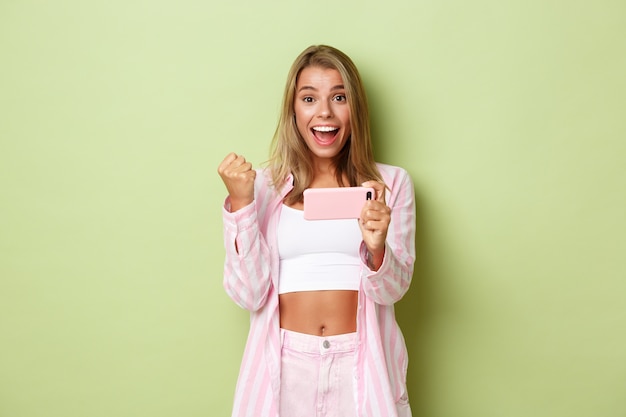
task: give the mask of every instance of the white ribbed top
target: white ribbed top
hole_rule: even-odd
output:
[[[278,226],[278,248],[280,259],[279,282],[279,294],[301,291],[330,290],[358,290],[360,282],[360,266],[359,249],[362,238],[357,219],[325,220],[305,220],[302,211],[283,205]]]

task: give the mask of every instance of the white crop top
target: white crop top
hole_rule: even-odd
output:
[[[362,237],[357,219],[323,220],[304,220],[303,211],[283,205],[278,226],[278,249],[280,260],[278,294],[301,291],[330,290],[358,290],[360,283],[360,273],[361,263],[359,253]]]

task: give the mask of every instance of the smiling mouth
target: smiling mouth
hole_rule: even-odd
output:
[[[322,145],[329,145],[333,143],[336,138],[339,131],[339,127],[329,126],[316,126],[311,129],[313,135],[318,143]]]

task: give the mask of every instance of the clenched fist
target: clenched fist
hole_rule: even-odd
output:
[[[252,164],[248,162],[242,155],[238,155],[234,153],[230,153],[224,159],[218,167],[218,172],[224,183],[230,196],[231,208],[231,213],[250,204],[254,199],[254,183],[256,176],[256,171],[252,168]]]

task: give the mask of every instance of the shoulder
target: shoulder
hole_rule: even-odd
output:
[[[386,198],[387,204],[391,207],[405,203],[398,203],[401,201],[411,204],[413,203],[415,194],[413,182],[407,170],[401,167],[385,164],[377,163],[377,166],[384,182],[389,191],[388,197]]]
[[[257,174],[257,179],[262,178],[267,179],[269,182],[271,179],[271,170],[268,168],[257,168],[255,170]]]
[[[260,190],[265,190],[273,188],[272,181],[272,175],[270,169],[266,168],[259,168],[255,169],[256,173],[255,184],[255,189]]]
[[[283,183],[276,185],[273,184],[272,171],[268,168],[262,168],[260,169],[256,169],[255,188],[255,196],[264,200],[268,198],[284,197],[293,186],[293,177],[291,173]]]
[[[384,181],[389,187],[393,188],[393,185],[396,184],[407,182],[411,183],[412,182],[409,174],[404,168],[387,164],[379,163],[375,163]]]

